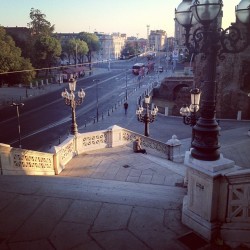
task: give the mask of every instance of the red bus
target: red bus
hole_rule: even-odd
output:
[[[141,70],[142,69],[146,66],[145,65],[144,63],[137,63],[133,65],[132,70],[133,74],[138,75],[139,75],[139,73]]]

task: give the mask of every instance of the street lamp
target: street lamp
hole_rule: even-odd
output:
[[[99,100],[98,85],[98,81],[99,83],[100,79],[94,79],[93,82],[95,82],[96,86],[96,117],[97,121],[96,119],[97,123],[99,120]]]
[[[146,105],[145,115],[144,113],[143,115],[144,108],[141,106],[140,105],[136,111],[136,113],[138,120],[138,121],[143,122],[145,125],[144,135],[147,136],[149,136],[149,123],[152,123],[154,121],[158,111],[158,108],[155,106],[151,111],[149,114],[149,106],[148,108],[150,101],[150,96],[148,95],[146,95],[144,101]]]
[[[223,53],[238,53],[246,49],[249,44],[250,37],[249,36],[249,27],[247,27],[248,31],[244,33],[233,25],[224,30],[217,27],[217,18],[221,12],[223,4],[223,0],[183,0],[175,12],[175,16],[177,20],[186,30],[186,45],[188,49],[194,48],[194,54],[203,53],[203,58],[206,63],[206,70],[204,78],[204,85],[202,91],[203,92],[200,109],[201,111],[201,115],[193,129],[194,129],[194,139],[192,143],[192,148],[191,155],[196,159],[210,161],[214,161],[220,158],[218,137],[220,128],[215,118],[216,108],[216,63],[217,57],[222,60],[224,59]],[[236,15],[239,21],[249,25],[250,13],[250,0],[242,0],[236,8]],[[190,15],[198,21],[200,26],[193,31],[191,42],[189,40],[190,35],[187,24],[190,24]],[[181,6],[185,3],[187,7],[186,12],[182,12]]]
[[[186,125],[190,125],[192,128],[192,138],[191,143],[193,142],[194,138],[194,132],[193,128],[196,124],[198,118],[197,117],[197,113],[199,109],[200,98],[201,92],[198,88],[195,88],[191,90],[191,103],[189,107],[186,105],[185,105],[180,109],[180,113],[183,117],[183,123]]]
[[[19,107],[23,107],[24,105],[24,103],[14,103],[14,101],[11,105],[11,106],[15,106],[16,107],[17,115],[18,128],[19,140],[19,148],[21,148],[21,131],[20,122]]]
[[[70,92],[69,93],[65,87],[65,89],[61,94],[65,101],[65,104],[71,107],[72,116],[71,131],[70,133],[73,135],[76,135],[78,131],[77,127],[75,110],[78,105],[82,104],[83,100],[85,96],[85,93],[82,88],[79,92],[78,90],[78,95],[79,99],[75,99],[75,95],[74,92],[76,88],[76,81],[74,78],[70,78],[69,81],[69,88]]]

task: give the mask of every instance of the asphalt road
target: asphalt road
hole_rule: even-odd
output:
[[[36,150],[55,141],[69,133],[71,122],[71,108],[64,104],[61,94],[65,87],[68,88],[67,84],[62,84],[61,90],[57,92],[53,92],[26,101],[24,106],[19,109],[20,113],[21,135],[21,143],[22,147],[27,149]],[[86,95],[82,104],[76,108],[77,122],[79,126],[93,121],[97,114],[97,103],[98,107],[99,120],[102,115],[107,114],[119,101],[123,101],[126,94],[126,88],[128,92],[135,87],[136,82],[136,78],[131,72],[131,68],[135,61],[124,61],[117,63],[111,63],[112,70],[102,74],[80,79],[77,82],[77,92],[81,87],[85,91]],[[0,142],[8,144],[15,147],[19,147],[19,140],[16,109],[12,107],[8,107],[0,111]],[[98,67],[108,67],[105,64]],[[127,82],[126,79],[126,70],[127,72]]]

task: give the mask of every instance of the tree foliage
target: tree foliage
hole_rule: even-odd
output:
[[[95,52],[99,51],[100,47],[99,39],[96,35],[96,34],[85,32],[80,32],[78,36],[80,40],[85,41],[87,43],[89,51],[88,49],[88,51],[87,56],[90,67],[91,70],[92,53]]]
[[[121,52],[121,57],[124,57],[122,58],[127,59],[136,55],[137,54],[136,50],[131,44],[127,43],[126,44],[122,51]]]
[[[34,78],[35,74],[36,73],[32,70],[34,69],[31,64],[29,60],[22,57],[21,54],[21,49],[15,46],[15,42],[14,41],[10,36],[6,34],[4,27],[0,27],[0,49],[1,47],[0,54],[0,73],[4,73],[9,72],[27,70],[24,72],[15,73],[1,74],[0,77],[0,82],[2,83],[6,83],[11,85],[22,82],[23,83],[28,83]]]
[[[32,35],[42,35],[40,34],[46,35],[50,35],[53,33],[54,29],[54,25],[50,25],[52,24],[44,18],[46,18],[46,15],[41,12],[41,11],[37,9],[31,8],[30,13],[30,19],[32,20],[29,24],[28,22],[28,27],[31,29],[32,33]]]
[[[37,38],[34,47],[35,47],[36,65],[38,67],[50,67],[54,64],[55,64],[57,59],[61,54],[62,49],[61,46],[60,42],[55,38],[48,35],[42,35]]]
[[[79,39],[69,39],[63,44],[62,48],[63,54],[69,61],[70,63],[70,58],[73,57],[75,64],[79,63],[83,63],[84,59],[84,56],[86,56],[89,50],[86,42]],[[76,57],[77,55],[77,59]]]
[[[31,29],[32,49],[33,49],[32,54],[31,60],[33,65],[37,68],[50,67],[57,64],[57,60],[60,55],[62,50],[60,42],[52,36],[54,30],[54,26],[50,22],[46,20],[46,15],[41,12],[40,10],[32,8],[30,11],[30,17],[32,21],[28,25]],[[46,70],[46,74],[49,72]]]

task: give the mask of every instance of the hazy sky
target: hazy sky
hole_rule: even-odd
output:
[[[168,36],[174,36],[174,9],[177,8],[181,0],[93,0],[0,0],[0,25],[8,27],[27,27],[27,23],[31,21],[29,14],[31,8],[39,9],[42,13],[46,15],[46,20],[55,25],[55,32],[73,32],[77,33],[82,31],[91,32],[95,31],[109,33],[116,32],[125,33],[129,36],[147,37],[147,25],[150,25],[150,30],[161,29],[166,31]],[[223,11],[224,11],[223,26],[227,27],[230,23],[235,21],[234,8],[241,0],[224,0],[224,4]]]

